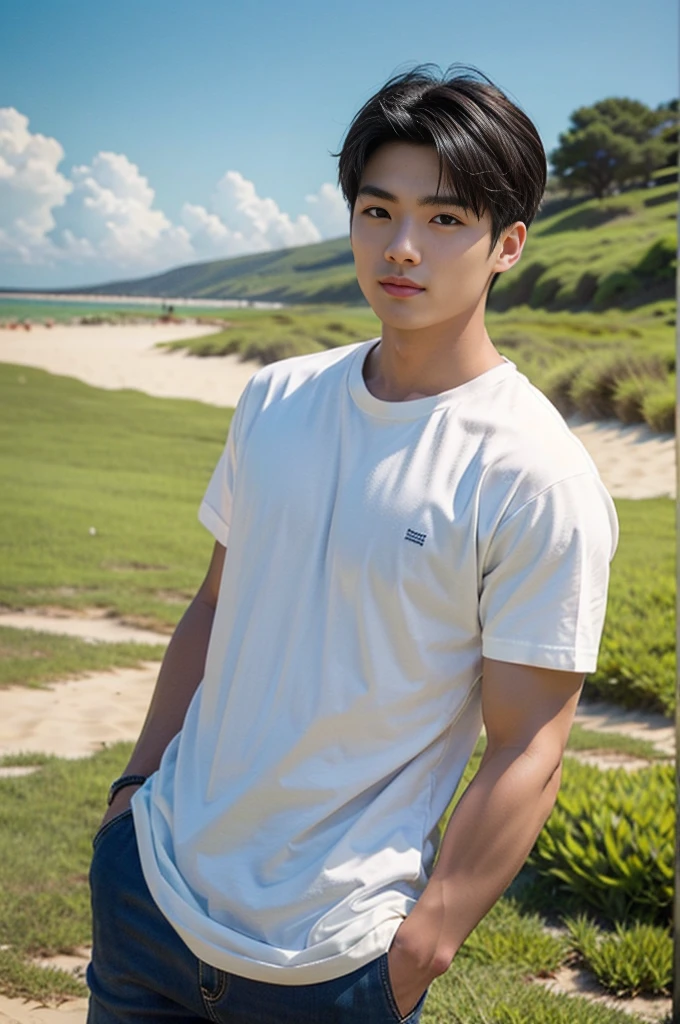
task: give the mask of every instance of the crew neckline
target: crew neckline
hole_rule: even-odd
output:
[[[451,407],[463,399],[495,386],[517,369],[516,364],[501,354],[504,363],[495,366],[460,385],[437,394],[412,400],[388,401],[375,397],[368,389],[363,376],[363,368],[369,352],[382,340],[378,337],[360,344],[354,353],[347,378],[348,388],[353,399],[359,407],[370,414],[383,419],[396,420],[410,420],[429,415],[440,408]]]

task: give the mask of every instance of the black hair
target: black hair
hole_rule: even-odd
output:
[[[480,219],[487,210],[492,220],[490,255],[504,230],[517,221],[522,221],[528,229],[538,210],[546,187],[547,163],[545,151],[537,129],[529,117],[480,71],[469,65],[452,64],[442,76],[439,66],[427,63],[392,77],[361,108],[352,121],[340,152],[329,154],[339,158],[338,183],[352,217],[362,173],[371,154],[383,143],[398,141],[434,146],[439,156],[439,191],[443,177],[467,209]],[[493,274],[487,297],[499,275]],[[451,75],[455,69],[462,69],[462,73]],[[432,73],[431,68],[437,68],[439,75]],[[475,80],[478,74],[486,81]]]

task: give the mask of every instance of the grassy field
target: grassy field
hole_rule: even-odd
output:
[[[103,607],[128,620],[171,630],[204,577],[213,544],[211,536],[197,521],[198,505],[224,443],[232,412],[196,402],[154,399],[134,391],[104,391],[40,371],[4,365],[0,367],[0,464],[2,468],[0,556],[4,569],[0,583],[0,602],[10,607],[57,606],[64,608]]]
[[[132,391],[106,391],[37,370],[0,365],[0,465],[5,486],[0,490],[0,556],[4,569],[0,583],[0,604],[9,607],[103,608],[129,622],[171,632],[206,572],[214,539],[197,521],[197,508],[225,440],[231,412],[195,402],[154,398]],[[615,499],[622,535],[612,567],[607,617],[598,671],[587,678],[586,690],[632,706],[648,706],[672,714],[675,688],[674,577],[675,552],[674,501],[662,498],[643,501]]]

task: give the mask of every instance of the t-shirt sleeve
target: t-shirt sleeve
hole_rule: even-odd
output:
[[[504,661],[577,672],[595,672],[606,612],[610,564],[618,545],[619,525],[614,503],[598,476],[587,472],[561,480],[528,501],[499,524],[486,551],[479,604],[483,656]]]
[[[231,524],[234,489],[238,459],[239,438],[240,428],[247,393],[249,389],[247,385],[238,402],[232,418],[225,445],[213,472],[198,510],[198,519],[211,533],[219,543],[226,547]]]

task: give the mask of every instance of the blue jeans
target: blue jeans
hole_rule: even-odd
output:
[[[332,981],[294,986],[255,981],[222,971],[201,961],[191,951],[155,905],[145,881],[138,853],[132,813],[130,808],[106,823],[94,836],[90,878],[93,926],[93,952],[86,976],[90,994],[87,1024],[143,1024],[166,1021],[181,1024],[210,1021],[220,1024],[415,1024],[420,1020],[427,991],[409,1015],[401,1016],[395,1003],[387,967],[387,953],[356,970]]]

